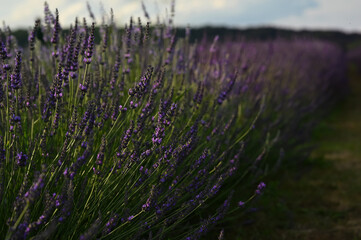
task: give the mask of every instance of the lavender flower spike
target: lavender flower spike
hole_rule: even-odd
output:
[[[264,189],[266,186],[267,185],[263,182],[260,182],[258,185],[256,191],[255,189],[255,193],[259,195],[260,194],[261,194]]]
[[[84,62],[87,64],[90,64],[92,60],[93,51],[94,47],[94,38],[95,28],[95,24],[93,21],[91,28],[91,32],[88,38],[88,43],[87,48],[85,52]]]
[[[22,55],[21,51],[18,51],[16,55],[15,62],[15,67],[13,73],[12,75],[11,73],[11,88],[15,89],[19,89],[22,85],[21,76],[21,60],[22,62],[21,53]]]

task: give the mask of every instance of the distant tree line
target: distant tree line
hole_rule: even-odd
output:
[[[346,33],[339,31],[322,31],[300,30],[301,31],[268,27],[252,28],[242,29],[219,27],[203,27],[199,28],[191,28],[190,42],[205,39],[212,40],[217,35],[221,36],[220,41],[225,40],[258,40],[260,41],[278,39],[276,38],[290,39],[299,38],[327,40],[335,43],[345,49],[361,44],[361,34],[355,33]],[[27,47],[28,30],[20,29],[12,32],[18,41],[18,44],[22,47]],[[178,37],[185,37],[186,28],[177,28],[176,35]],[[96,41],[100,39],[99,29],[96,29],[95,37]],[[63,33],[66,35],[69,30],[64,28]],[[38,33],[38,38],[41,39],[41,32]]]

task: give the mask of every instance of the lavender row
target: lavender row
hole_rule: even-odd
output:
[[[0,129],[0,235],[8,239],[199,239],[224,218],[229,210],[242,212],[247,203],[262,194],[266,185],[261,181],[270,169],[275,169],[284,155],[306,140],[313,126],[313,115],[332,102],[346,88],[345,69],[343,52],[332,44],[313,40],[258,42],[242,42],[222,41],[218,37],[211,41],[205,40],[190,44],[191,29],[187,29],[185,37],[177,39],[172,17],[165,23],[142,23],[141,19],[132,19],[122,30],[117,26],[111,12],[109,21],[98,24],[76,19],[68,31],[63,30],[57,10],[52,12],[46,3],[44,19],[36,21],[29,33],[28,49],[20,49],[9,28],[0,29],[0,107],[1,114]],[[216,211],[207,206],[211,203],[222,201]],[[98,29],[102,38],[96,39]]]

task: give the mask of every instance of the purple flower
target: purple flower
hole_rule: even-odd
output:
[[[246,202],[240,201],[238,203],[239,208],[240,207],[244,207],[245,203]]]
[[[130,96],[134,96],[139,99],[142,97],[147,90],[153,73],[154,68],[152,66],[148,66],[147,71],[141,78],[139,82],[135,85],[135,87],[129,89],[128,93]]]
[[[56,15],[54,24],[53,35],[51,39],[51,43],[53,43],[54,45],[58,45],[57,44],[59,40],[59,32],[60,28],[59,19],[59,13],[57,8],[56,10]]]
[[[16,55],[15,62],[15,67],[13,72],[11,75],[11,85],[10,83],[11,88],[15,89],[19,89],[22,85],[21,76],[21,60],[22,62],[21,55],[21,51],[18,51]]]
[[[82,85],[84,84],[79,83],[79,89],[84,92],[87,90],[87,86]]]
[[[94,38],[95,28],[95,24],[93,21],[91,28],[91,32],[88,38],[87,44],[87,48],[85,52],[84,62],[87,64],[90,64],[92,60],[93,51],[94,47]]]
[[[106,143],[105,139],[103,136],[99,152],[97,155],[97,157],[96,164],[98,165],[102,165],[103,163],[105,153]]]
[[[106,224],[106,226],[103,231],[104,236],[105,235],[108,234],[115,228],[117,224],[119,219],[119,215],[118,214],[114,214],[109,220]]]
[[[35,34],[40,25],[40,20],[38,20],[40,19],[36,20],[35,25],[33,29],[29,35],[28,39],[29,45],[30,50],[33,51],[34,49],[35,38]],[[33,58],[30,59],[33,60]]]
[[[258,185],[256,191],[255,189],[255,193],[258,195],[261,194],[264,189],[266,186],[267,185],[263,182],[260,182]]]
[[[121,148],[124,149],[126,148],[128,144],[133,133],[134,127],[134,123],[132,120],[128,129],[127,129],[122,140],[121,144]]]
[[[28,160],[28,156],[22,152],[21,152],[19,153],[18,153],[16,158],[17,160],[17,162],[16,162],[18,166],[26,166],[27,162],[26,161]]]
[[[258,186],[257,185],[257,189],[262,190],[266,187],[266,184],[264,182],[260,182]]]
[[[40,194],[41,189],[44,187],[45,183],[44,184],[45,177],[45,173],[41,173],[38,178],[33,184],[27,192],[25,193],[24,197],[30,202],[34,202],[35,200]]]
[[[218,104],[222,104],[223,102],[227,97],[231,91],[234,85],[238,73],[236,72],[235,74],[230,76],[231,79],[230,80],[228,83],[227,87],[223,90],[221,92],[218,98],[217,97],[217,102]]]

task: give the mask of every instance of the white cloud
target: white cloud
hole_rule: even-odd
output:
[[[27,1],[23,1],[21,4],[22,7],[17,9],[13,8],[12,11],[10,11],[7,19],[5,19],[10,25],[11,23],[12,22],[18,22],[24,20],[22,19],[27,19],[34,18],[33,13],[32,11],[28,11],[34,6],[34,0],[25,0]]]
[[[212,1],[211,2],[212,6],[217,9],[224,9],[222,8],[226,7],[225,1],[219,0],[214,0]]]
[[[78,2],[78,3],[69,4],[68,6],[62,9],[60,9],[59,17],[61,22],[65,22],[69,23],[70,22],[74,22],[75,18],[78,17],[83,17],[83,16],[79,14],[86,12],[84,11],[84,7],[85,7],[83,3]]]
[[[333,0],[317,0],[318,7],[305,10],[301,15],[295,16],[290,16],[273,21],[272,23],[281,26],[291,27],[298,28],[311,28],[340,29],[348,31],[361,31],[361,13],[360,15],[361,4],[360,0],[349,0],[345,1]]]
[[[207,24],[216,25],[226,25],[230,26],[243,27],[251,25],[276,25],[285,27],[304,28],[336,28],[348,30],[361,30],[361,14],[358,13],[361,8],[361,0],[245,0],[177,0],[175,6],[175,23],[183,26],[187,25],[196,26]],[[12,0],[3,2],[0,11],[0,21],[5,20],[7,24],[13,28],[20,27],[31,27],[36,17],[43,17],[44,2],[41,0]],[[141,0],[88,0],[99,24],[101,21],[101,13],[100,2],[102,3],[104,11],[109,14],[111,8],[113,8],[116,21],[121,25],[129,21],[130,16],[144,18],[141,6]],[[86,5],[87,0],[47,0],[52,11],[58,8],[60,13],[60,19],[63,27],[69,26],[77,16],[81,18],[85,17],[90,20]],[[163,20],[170,9],[171,0],[144,0],[145,5],[154,23],[158,14]]]

